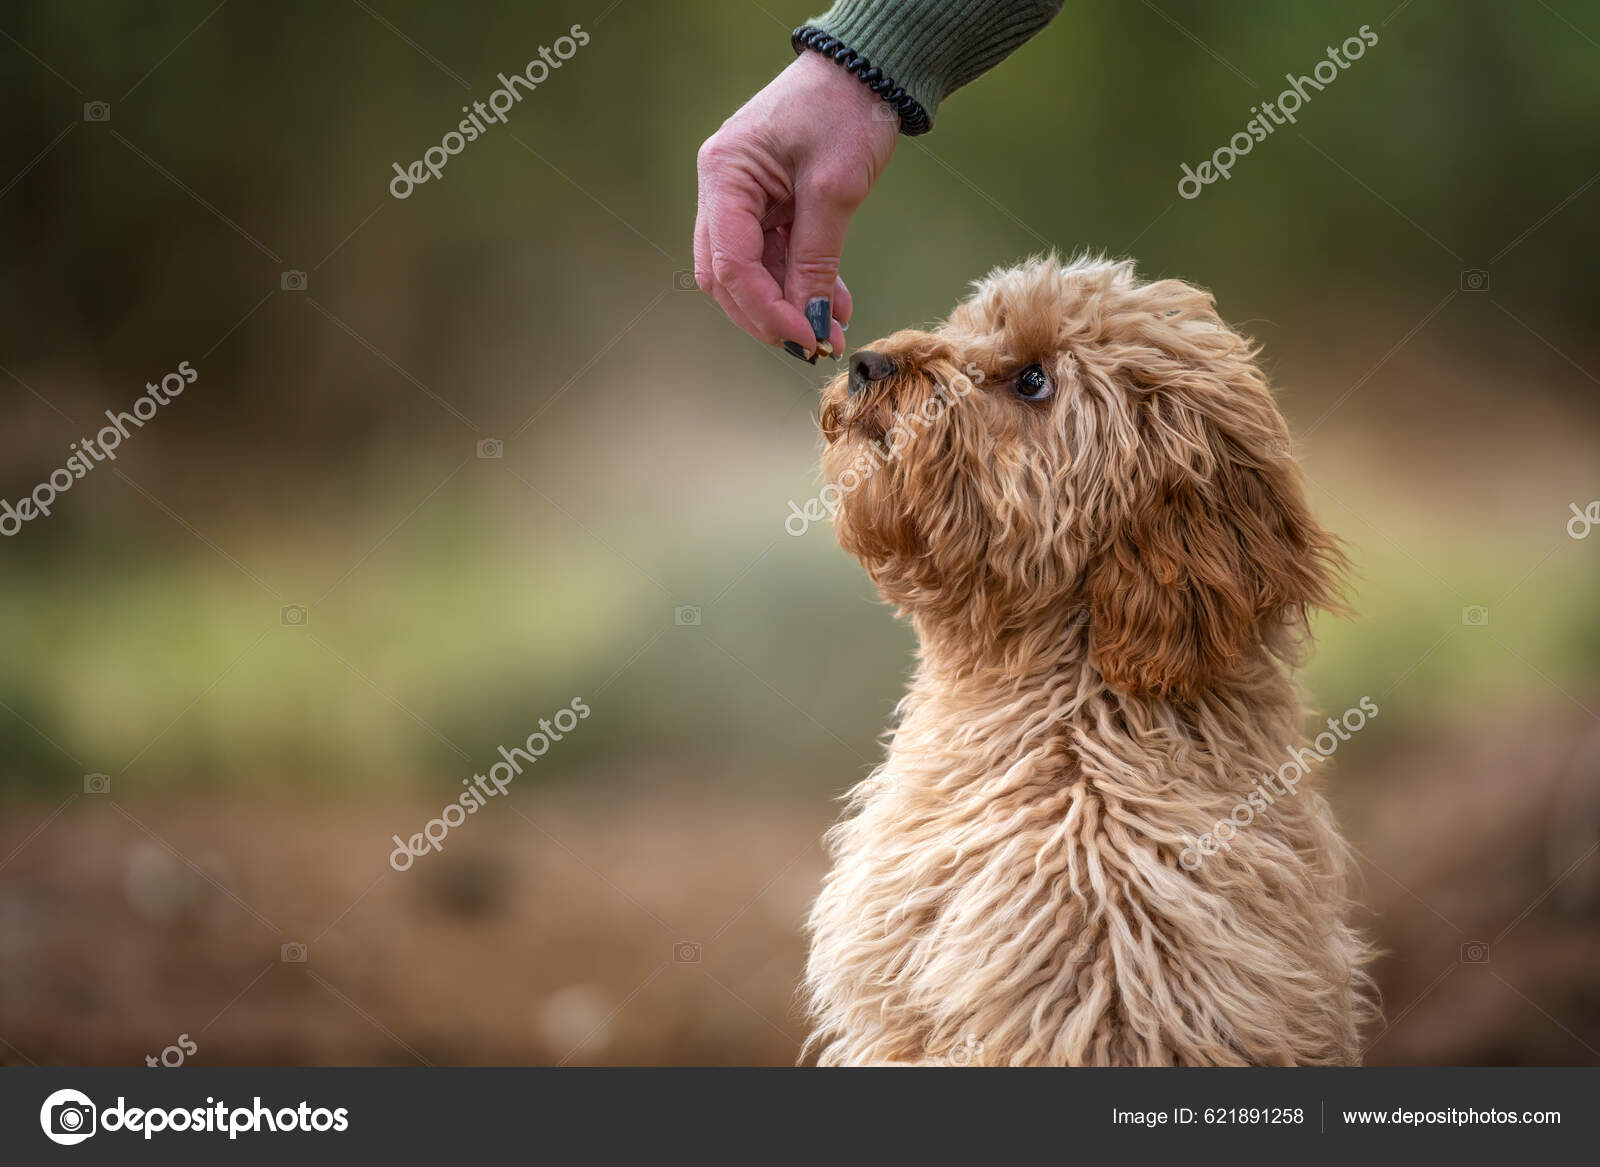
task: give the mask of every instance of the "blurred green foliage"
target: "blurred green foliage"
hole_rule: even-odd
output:
[[[823,530],[785,535],[786,501],[815,493],[814,373],[752,344],[674,277],[690,267],[697,144],[789,59],[787,31],[811,12],[761,3],[421,4],[23,5],[5,15],[0,70],[12,105],[0,138],[11,184],[0,197],[3,495],[15,499],[66,459],[67,444],[185,358],[201,382],[0,552],[0,782],[48,793],[100,769],[148,781],[408,782],[470,772],[576,693],[596,710],[547,777],[664,773],[689,780],[846,784],[870,762],[909,663],[910,639]],[[1326,624],[1309,684],[1332,707],[1398,685],[1373,742],[1498,702],[1587,700],[1599,645],[1592,546],[1562,539],[1566,507],[1595,491],[1591,277],[1600,248],[1594,201],[1600,12],[1593,4],[1213,4],[1076,3],[1011,61],[947,102],[931,137],[906,141],[851,231],[844,272],[857,300],[854,342],[942,314],[988,268],[1046,248],[1136,255],[1147,274],[1182,276],[1215,288],[1225,313],[1261,336],[1294,426],[1305,435],[1320,509],[1355,544],[1362,620]],[[405,202],[387,193],[392,164],[417,158],[491,88],[576,22],[593,37],[573,60]],[[1257,104],[1366,23],[1381,41],[1221,182],[1186,201],[1176,180],[1241,127]],[[1457,291],[1465,268],[1490,270],[1488,295]],[[1459,624],[1462,605],[1493,605],[1487,630]],[[1493,510],[1498,482],[1525,482],[1516,506]],[[283,269],[309,272],[306,293],[280,291]],[[311,606],[304,628],[281,624],[282,607]],[[505,440],[502,460],[474,456],[483,437]],[[82,121],[89,100],[110,102],[109,122]],[[683,604],[703,609],[699,627],[673,622]]]

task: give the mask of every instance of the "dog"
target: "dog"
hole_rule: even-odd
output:
[[[1141,283],[1131,263],[1049,256],[993,273],[938,327],[898,332],[858,353],[824,391],[820,419],[837,538],[918,634],[918,663],[881,766],[847,795],[847,812],[826,836],[832,864],[810,916],[805,995],[813,1028],[802,1056],[820,1064],[1263,1065],[1359,1063],[1361,1030],[1375,1015],[1367,943],[1350,921],[1352,860],[1314,771],[1289,790],[1263,796],[1259,785],[1303,739],[1305,713],[1290,674],[1307,646],[1309,611],[1341,611],[1341,544],[1312,518],[1286,428],[1250,342],[1220,320],[1210,294],[1175,279]],[[1230,832],[1217,829],[1253,791],[1264,810]]]

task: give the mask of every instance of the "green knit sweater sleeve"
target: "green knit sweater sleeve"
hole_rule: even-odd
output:
[[[818,30],[880,70],[883,77],[915,100],[926,114],[926,123],[913,125],[903,116],[902,127],[907,133],[929,129],[942,99],[995,66],[1043,28],[1060,10],[1062,0],[837,0],[827,12],[796,31],[795,47],[802,50],[801,36],[808,30]]]

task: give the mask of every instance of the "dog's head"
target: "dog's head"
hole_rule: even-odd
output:
[[[1045,649],[1076,621],[1088,620],[1092,661],[1111,686],[1132,693],[1190,699],[1288,649],[1310,606],[1335,607],[1340,551],[1310,514],[1287,430],[1248,342],[1220,321],[1209,294],[1176,280],[1140,283],[1130,264],[1048,258],[995,273],[933,331],[902,330],[858,352],[826,390],[821,413],[825,476],[837,501],[836,528],[841,545],[861,559],[886,597],[917,618],[920,629],[978,654],[1023,643]]]

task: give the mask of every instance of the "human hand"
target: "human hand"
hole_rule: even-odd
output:
[[[855,77],[818,53],[803,52],[701,146],[698,156],[699,195],[694,247],[696,281],[701,289],[713,296],[734,323],[764,344],[784,342],[789,351],[814,361],[818,342],[827,341],[836,357],[844,351],[842,324],[848,324],[854,305],[838,271],[848,222],[888,163],[899,131],[894,112]]]

